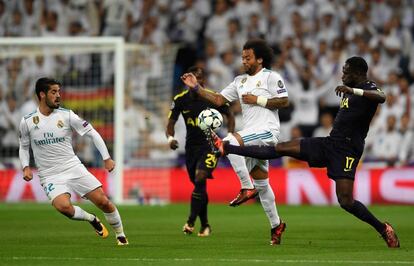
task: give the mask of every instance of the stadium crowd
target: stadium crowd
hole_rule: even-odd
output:
[[[414,47],[413,43],[414,27],[414,0],[408,0],[243,0],[104,0],[100,1],[76,0],[22,0],[10,1],[0,0],[0,37],[45,36],[122,36],[129,42],[161,47],[171,43],[180,44],[175,66],[175,76],[172,94],[182,88],[179,77],[190,65],[197,65],[205,68],[208,74],[208,87],[220,90],[233,80],[236,75],[241,73],[241,56],[242,46],[248,38],[264,38],[273,46],[276,56],[272,67],[284,77],[292,107],[280,111],[282,126],[281,139],[285,140],[295,137],[328,135],[340,101],[333,91],[337,84],[341,84],[342,65],[349,56],[356,55],[364,57],[369,64],[369,77],[383,89],[387,96],[387,101],[378,111],[369,132],[363,162],[375,165],[401,166],[414,165]],[[23,65],[20,59],[0,60],[0,156],[17,156],[18,139],[17,128],[22,115],[34,105],[29,84],[40,75],[53,74],[56,67],[66,68],[61,71],[72,71],[73,61],[51,62],[42,57],[38,57],[29,64]],[[80,72],[87,71],[93,63],[78,57],[78,62],[75,66]],[[241,111],[236,103],[232,108],[237,113]],[[145,131],[142,125],[136,126],[137,130]],[[288,166],[294,167],[296,163],[286,162]],[[141,124],[148,123],[143,115]]]

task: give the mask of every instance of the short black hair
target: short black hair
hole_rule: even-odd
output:
[[[265,40],[261,39],[250,39],[244,44],[243,49],[244,50],[252,49],[254,52],[256,59],[261,58],[263,60],[262,64],[264,68],[270,69],[271,67],[272,62],[274,53],[273,54],[273,49],[269,46]]]
[[[368,65],[366,61],[362,57],[354,56],[355,57],[351,57],[346,60],[346,64],[348,64],[349,68],[350,71],[355,73],[360,74],[366,75],[368,71]]]
[[[57,85],[61,86],[61,83],[58,81],[54,79],[46,77],[41,77],[43,78],[40,78],[36,81],[35,90],[37,96],[40,101],[40,92],[44,92],[46,95],[51,85]]]

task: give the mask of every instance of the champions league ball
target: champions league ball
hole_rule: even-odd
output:
[[[223,123],[223,118],[220,112],[215,109],[209,108],[207,109],[206,109],[201,112],[200,113],[198,117],[199,122],[198,126],[200,127],[201,130],[213,129],[211,130],[215,131],[221,127]]]

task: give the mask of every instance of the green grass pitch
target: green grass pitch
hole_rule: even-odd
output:
[[[272,264],[285,265],[414,265],[414,206],[373,206],[369,208],[381,219],[390,221],[397,231],[401,244],[401,249],[389,249],[372,228],[337,207],[287,206],[279,206],[279,212],[288,225],[280,246],[269,246],[269,224],[259,204],[252,204],[233,208],[222,205],[209,205],[209,218],[214,233],[209,238],[201,238],[194,235],[186,236],[181,233],[181,229],[186,220],[189,208],[187,204],[160,206],[119,206],[130,246],[116,246],[113,232],[106,240],[98,238],[89,224],[70,220],[59,214],[49,204],[0,204],[0,265],[170,265],[268,265]],[[102,215],[93,205],[87,204],[82,207],[104,219]]]

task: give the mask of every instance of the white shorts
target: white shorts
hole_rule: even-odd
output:
[[[73,192],[77,193],[79,196],[84,197],[84,195],[94,190],[102,185],[85,167],[84,165],[80,164],[67,171],[58,174],[53,176],[41,177],[40,183],[50,201],[54,201],[52,200],[59,195],[66,193],[72,195]]]
[[[278,137],[279,133],[277,132],[263,129],[261,130],[253,129],[245,129],[237,132],[241,137],[245,146],[255,145],[268,146],[272,146],[278,144]],[[263,160],[249,157],[245,157],[246,165],[249,172],[256,166],[260,167],[264,171],[268,172],[269,164],[268,160]]]

